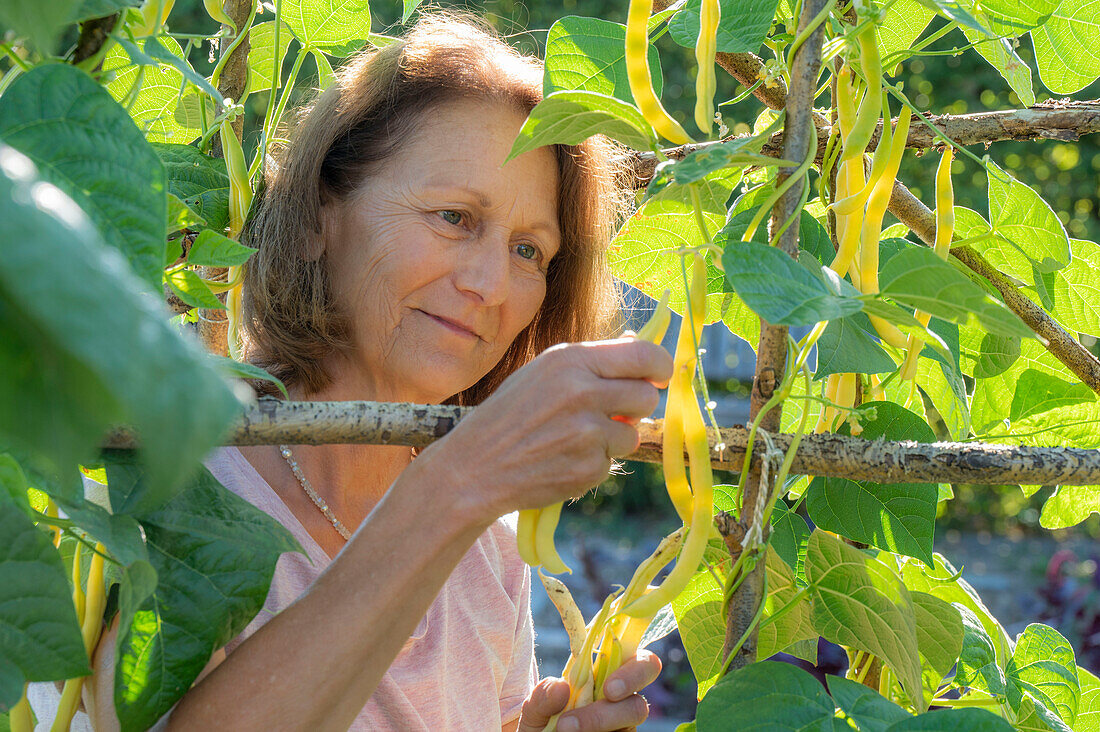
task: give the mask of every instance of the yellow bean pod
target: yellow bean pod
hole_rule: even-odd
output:
[[[654,128],[656,132],[677,145],[692,143],[691,138],[677,121],[670,116],[654,93],[647,57],[648,41],[648,23],[652,10],[652,0],[631,0],[629,7],[625,39],[625,60],[629,87],[636,103],[643,116]]]
[[[716,92],[716,81],[715,62],[717,42],[717,28],[720,22],[721,10],[719,0],[702,0],[700,10],[700,31],[695,48],[695,55],[697,64],[695,116],[696,125],[705,135],[709,136],[713,127],[714,115],[714,96]]]

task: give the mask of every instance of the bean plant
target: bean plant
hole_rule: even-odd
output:
[[[1100,683],[1055,629],[1035,622],[1012,638],[949,559],[932,550],[936,507],[953,497],[951,482],[1018,484],[1027,495],[1053,484],[1039,521],[1048,529],[1071,527],[1100,509],[1100,363],[1080,336],[1100,337],[1100,244],[1071,238],[1042,195],[972,147],[1002,139],[1073,138],[1100,130],[1090,106],[1071,99],[1035,106],[1036,82],[1057,95],[1074,95],[1100,76],[1096,4],[1044,0],[629,0],[615,20],[564,15],[547,32],[543,98],[524,122],[511,154],[602,134],[620,143],[636,204],[609,246],[614,274],[661,304],[639,337],[660,341],[671,309],[682,316],[657,452],[679,529],[653,542],[654,552],[591,619],[573,604],[553,541],[560,505],[520,515],[520,554],[536,568],[570,635],[570,706],[600,698],[603,678],[638,649],[677,628],[698,683],[697,717],[684,729],[1027,730],[1100,730]],[[322,90],[345,57],[396,40],[373,31],[367,0],[205,0],[209,33],[173,33],[173,0],[14,0],[0,5],[0,221],[0,543],[0,729],[32,730],[27,683],[60,681],[63,701],[54,729],[69,728],[103,627],[118,623],[114,700],[123,730],[147,729],[186,692],[210,657],[260,612],[279,555],[301,549],[284,528],[221,486],[199,461],[228,435],[251,399],[239,378],[271,378],[239,360],[240,277],[253,251],[237,241],[305,62],[312,58]],[[914,107],[906,89],[907,65],[950,37],[972,63],[990,63],[1026,108],[957,118]],[[703,324],[720,323],[758,349],[750,424],[734,431],[716,423],[699,357]],[[695,50],[694,118],[678,119],[662,104],[662,58],[676,44]],[[767,660],[781,651],[813,663],[822,637],[845,648],[849,670],[824,684],[794,665]],[[896,177],[904,155],[932,155],[934,206],[926,208]],[[988,202],[956,201],[951,180],[966,160],[988,173]],[[752,95],[766,104],[749,133],[732,136],[724,123]],[[217,63],[210,77],[197,72],[188,59],[205,46]],[[245,126],[243,112],[252,94],[265,99],[261,121]],[[715,486],[711,465],[733,469],[737,483]],[[1039,79],[1017,53],[1019,43],[1033,44]],[[714,96],[728,72],[740,83],[731,99]],[[403,0],[403,22],[414,18],[419,0]]]

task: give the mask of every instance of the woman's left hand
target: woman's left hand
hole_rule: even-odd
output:
[[[625,663],[607,678],[604,685],[604,699],[595,702],[562,715],[557,722],[557,732],[610,732],[618,730],[632,730],[648,717],[648,704],[639,692],[656,679],[661,669],[661,661],[655,654],[641,649],[634,659]],[[524,703],[516,732],[542,732],[551,717],[562,711],[568,701],[569,685],[561,678],[544,678],[538,683]]]

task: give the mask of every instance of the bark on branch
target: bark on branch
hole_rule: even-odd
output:
[[[878,482],[926,482],[991,484],[1100,485],[1100,450],[1024,447],[978,443],[932,443],[871,441],[832,434],[805,435],[793,459],[792,473]],[[472,408],[452,406],[378,402],[290,402],[267,399],[248,409],[230,430],[223,443],[229,445],[306,444],[380,444],[425,447],[449,433]],[[748,430],[741,426],[708,431],[714,468],[736,472],[742,469]],[[628,459],[657,463],[661,462],[662,420],[643,420],[639,426],[641,445]],[[133,449],[139,444],[131,432],[117,430],[103,443],[106,448]],[[772,434],[775,447],[785,452],[790,445],[790,434]],[[759,469],[761,450],[755,450],[751,465]]]

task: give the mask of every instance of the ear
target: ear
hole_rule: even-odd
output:
[[[304,243],[301,253],[303,261],[311,262],[319,260],[328,250],[328,244],[333,236],[337,234],[340,224],[340,218],[335,204],[322,203],[319,218],[320,226],[320,231]]]

